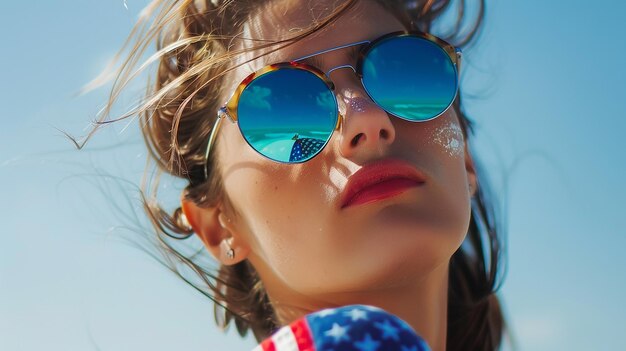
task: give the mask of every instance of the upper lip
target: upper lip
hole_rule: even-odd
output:
[[[385,159],[366,164],[347,179],[348,181],[341,195],[341,208],[345,207],[356,194],[370,186],[390,179],[405,178],[414,180],[420,183],[424,183],[426,178],[420,171],[409,163],[405,161],[397,159]]]

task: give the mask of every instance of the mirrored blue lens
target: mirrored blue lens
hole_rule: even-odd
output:
[[[256,151],[275,161],[296,163],[307,161],[319,153],[329,140],[337,123],[338,113],[335,97],[324,81],[314,74],[306,70],[294,68],[281,68],[266,73],[256,78],[242,91],[237,110],[239,127],[245,139]]]
[[[401,36],[383,40],[367,52],[363,62],[363,84],[367,92],[375,102],[388,112],[401,118],[413,121],[422,121],[431,119],[444,112],[453,101],[457,90],[457,69],[444,49],[432,41],[414,36]]]

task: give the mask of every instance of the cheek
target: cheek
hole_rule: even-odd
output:
[[[431,129],[426,141],[442,152],[442,160],[447,161],[448,158],[452,161],[463,161],[464,153],[464,139],[462,130],[455,114],[451,113],[444,116],[438,121],[439,123],[433,125],[434,128]]]
[[[324,175],[323,157],[318,157],[305,164],[287,165],[271,161],[256,153],[243,139],[235,125],[223,128],[222,147],[219,151],[225,190],[234,207],[241,215],[246,236],[255,254],[277,275],[284,280],[296,285],[304,272],[308,274],[317,275],[309,262],[321,261],[327,266],[331,265],[330,257],[334,255],[328,248],[337,247],[332,230],[336,226],[331,223],[333,218],[331,202],[332,197],[328,195],[328,172]],[[320,272],[325,268],[318,264],[315,269]]]
[[[267,167],[263,169],[243,168],[232,175],[232,183],[227,184],[235,205],[242,213],[246,225],[247,235],[255,244],[251,251],[264,262],[256,266],[267,273],[290,285],[294,290],[309,291],[325,277],[332,273],[332,267],[336,266],[336,259],[341,256],[334,250],[341,246],[336,242],[339,237],[328,206],[319,190],[319,183],[308,182],[306,178],[299,178],[296,182],[285,170],[272,172],[271,168]]]
[[[291,199],[281,188],[290,183],[289,174],[279,164],[266,159],[251,148],[240,133],[236,124],[227,123],[222,129],[219,153],[219,161],[221,165],[221,173],[226,193],[233,205],[246,221],[248,226],[255,230],[264,232],[278,221],[291,219],[289,211]]]
[[[465,234],[468,228],[471,212],[471,206],[468,185],[468,177],[465,162],[465,145],[462,130],[458,118],[454,112],[450,112],[433,121],[425,136],[425,144],[434,157],[432,165],[433,175],[436,179],[436,190],[439,194],[433,198],[439,203],[439,217],[442,223],[448,223],[450,231]]]

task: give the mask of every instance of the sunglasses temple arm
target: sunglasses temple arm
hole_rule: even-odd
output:
[[[204,176],[206,181],[208,178],[208,159],[209,153],[215,138],[219,129],[221,125],[221,120],[224,119],[226,112],[222,109],[218,110],[217,118],[211,132],[207,146],[205,154],[204,163]]]
[[[457,72],[460,74],[462,59],[462,50],[459,48],[458,48],[454,51],[456,51],[456,55],[457,61],[456,66],[457,64]]]

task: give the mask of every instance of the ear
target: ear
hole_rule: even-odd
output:
[[[194,232],[198,235],[212,255],[220,262],[225,265],[232,265],[238,263],[246,258],[250,251],[249,246],[236,229],[235,225],[218,206],[212,207],[200,207],[194,202],[185,198],[184,193],[181,199],[181,208],[187,220]],[[230,258],[227,254],[231,247],[234,251],[234,257]]]
[[[464,143],[465,147],[464,146],[465,152],[464,151],[465,163],[465,167],[467,172],[468,182],[470,197],[474,196],[477,190],[477,177],[474,162],[466,140]]]

